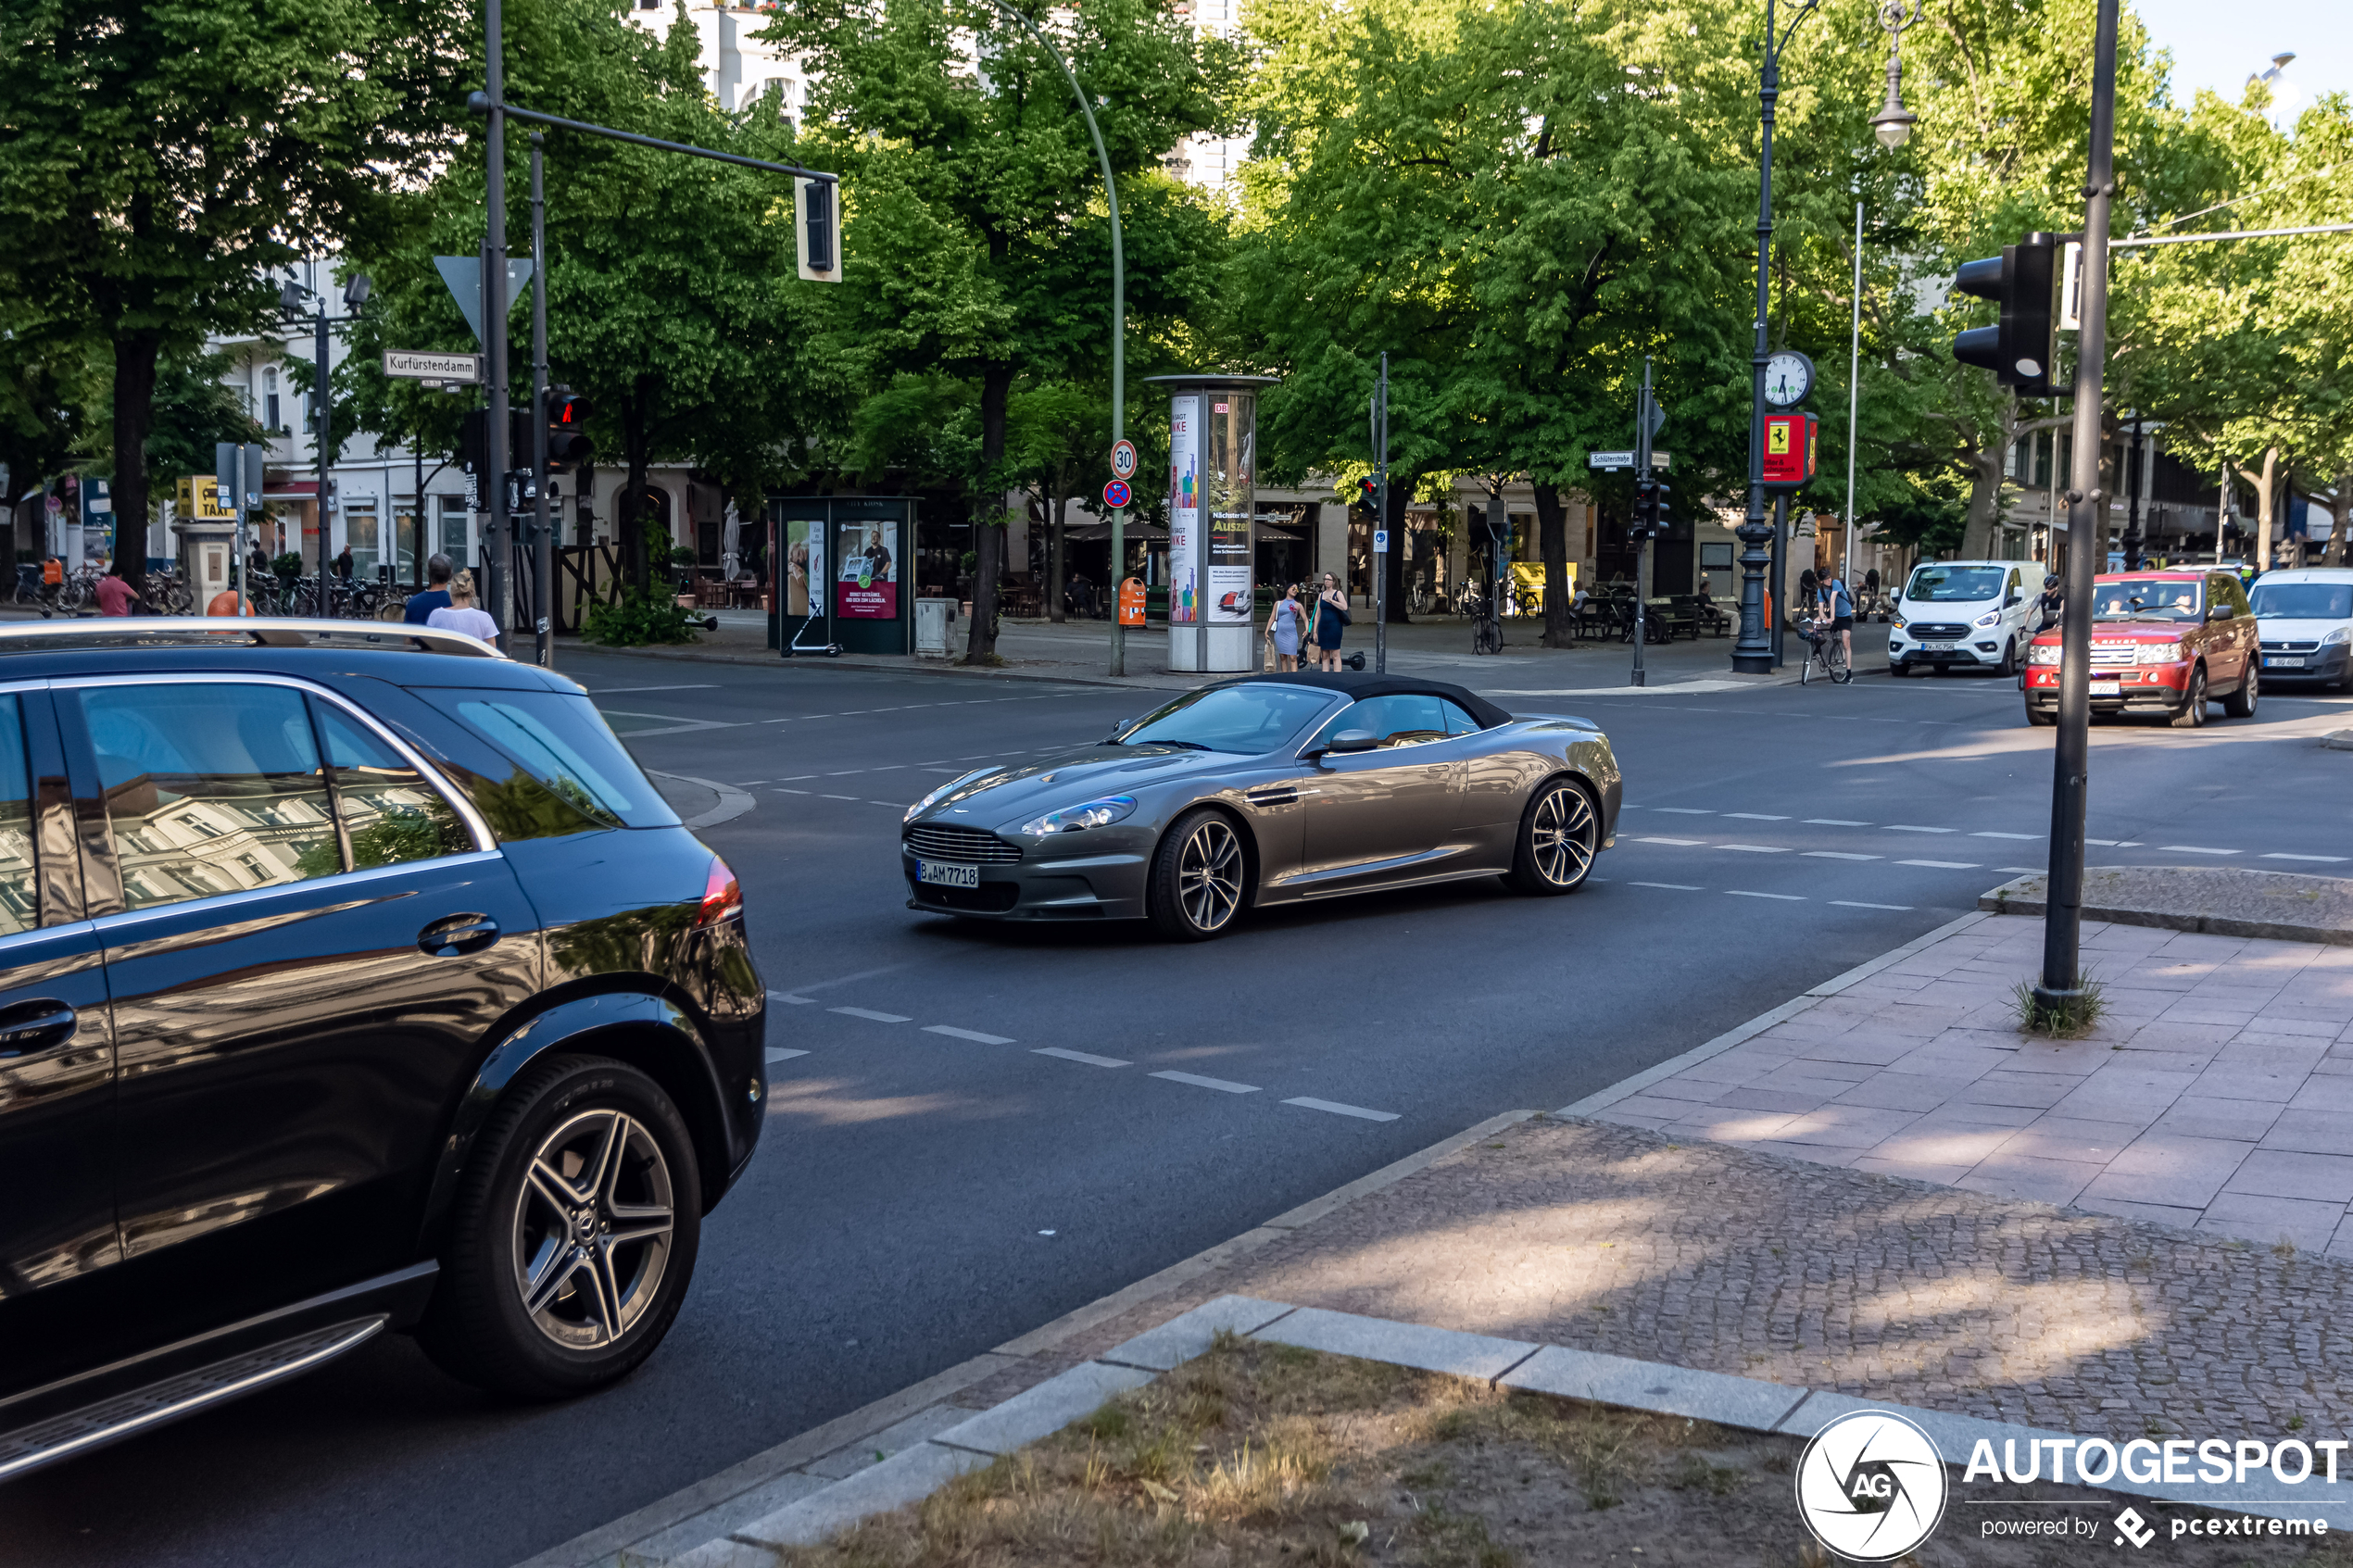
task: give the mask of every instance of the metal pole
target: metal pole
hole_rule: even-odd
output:
[[[412,438],[413,479],[412,492],[414,511],[412,520],[413,542],[411,549],[411,593],[422,591],[428,534],[426,502],[422,487],[424,481],[422,459],[422,431]]]
[[[1779,86],[1779,57],[1774,0],[1767,0],[1763,66],[1760,82],[1761,135],[1755,342],[1752,361],[1752,409],[1747,511],[1738,533],[1742,541],[1741,633],[1730,658],[1734,672],[1768,673],[1779,664],[1778,652],[1766,636],[1766,544],[1775,537],[1766,521],[1763,477],[1765,394],[1772,220],[1771,197],[1772,141]]]
[[[2113,191],[2112,155],[2119,0],[2099,0],[2082,257],[2082,307],[2075,375],[2070,486],[2068,494],[2070,542],[2063,613],[2060,702],[2056,741],[2043,973],[2034,998],[2045,1009],[2066,1006],[2081,998],[2080,934],[2088,778],[2089,659],[2095,576],[2104,564],[2107,500],[2099,489],[2108,282],[2106,251]]]
[[[1388,517],[1388,353],[1382,352],[1376,398],[1377,514],[1373,522],[1377,544],[1386,527]],[[1386,553],[1377,550],[1373,558],[1374,616],[1376,648],[1376,673],[1385,673],[1385,583],[1387,572]]]
[[[548,470],[547,405],[548,376],[547,336],[547,266],[544,228],[544,134],[535,131],[530,137],[530,182],[532,210],[533,297],[533,470],[535,492],[533,553],[533,613],[535,634],[535,663],[552,669],[552,638],[549,593],[552,569],[551,479]]]
[[[2143,445],[2143,420],[2137,411],[2133,420],[2130,445],[2128,484],[2128,521],[2122,543],[2124,568],[2128,572],[2142,570],[2143,535],[2141,519]]]
[[[1633,620],[1633,660],[1630,684],[1638,688],[1646,684],[1644,652],[1646,603],[1650,583],[1651,551],[1648,529],[1646,525],[1637,546],[1637,564]],[[1651,482],[1652,452],[1651,418],[1653,357],[1645,355],[1642,383],[1638,399],[1635,467],[1638,497]],[[1636,518],[1637,524],[1648,524],[1648,518]]]
[[[513,456],[509,449],[510,411],[507,316],[508,312],[505,159],[506,112],[503,102],[503,42],[501,0],[484,0],[486,123],[486,244],[481,282],[489,403],[486,462],[484,553],[488,563],[487,608],[499,631],[502,651],[506,648],[509,616],[506,597],[508,517],[507,486]]]
[[[318,479],[317,513],[321,536],[316,599],[316,611],[322,619],[330,614],[329,566],[332,528],[329,510],[332,460],[332,421],[329,326],[324,297],[320,294],[315,320],[314,434]]]
[[[1771,521],[1771,591],[1773,606],[1769,647],[1772,669],[1779,670],[1784,666],[1786,623],[1789,613],[1786,590],[1786,569],[1789,541],[1788,520],[1788,491],[1775,493]]]
[[[1855,482],[1859,396],[1859,330],[1864,204],[1858,199],[1856,209],[1855,254],[1850,358],[1850,414],[1848,445],[1844,542],[1839,574],[1853,586],[1852,555],[1855,540]]]

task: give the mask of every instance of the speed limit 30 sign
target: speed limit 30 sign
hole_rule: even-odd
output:
[[[1137,449],[1132,443],[1123,439],[1114,444],[1112,453],[1112,467],[1114,477],[1122,481],[1132,480],[1138,469],[1139,461]]]

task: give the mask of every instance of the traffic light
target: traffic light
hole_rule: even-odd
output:
[[[842,280],[837,256],[837,189],[835,181],[799,178],[795,179],[798,218],[797,232],[799,275],[802,280],[837,282]]]
[[[1952,342],[1956,360],[1994,370],[2000,384],[2015,388],[2024,396],[2058,396],[2052,382],[2056,354],[2055,287],[2058,236],[2035,232],[1997,257],[1963,263],[1953,283],[1957,292],[1994,301],[1999,308],[1998,325],[1962,332]]]
[[[586,399],[562,387],[553,387],[548,390],[547,407],[548,468],[551,472],[563,472],[593,459],[593,446],[584,428],[591,408]]]
[[[1360,481],[1360,503],[1365,509],[1378,515],[1378,486],[1375,479],[1369,475]]]

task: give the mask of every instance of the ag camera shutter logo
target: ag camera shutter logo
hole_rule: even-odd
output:
[[[1934,1531],[1946,1506],[1948,1483],[1946,1468],[1932,1440],[1915,1424],[1890,1411],[1866,1410],[1840,1417],[1822,1428],[1806,1446],[1796,1471],[1795,1494],[1802,1518],[1824,1547],[1843,1557],[1863,1562],[1887,1562],[1910,1552]]]

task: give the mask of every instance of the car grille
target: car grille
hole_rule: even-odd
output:
[[[1918,640],[1928,641],[1961,640],[1970,634],[1969,626],[1955,624],[1929,624],[1915,621],[1908,624],[1905,629],[1907,633]]]
[[[2262,651],[2269,653],[2307,653],[2319,650],[2320,645],[2317,641],[2267,641],[2260,644]]]
[[[2090,663],[2094,666],[2133,666],[2137,661],[2138,644],[2134,643],[2103,643],[2095,642],[2091,649]]]
[[[1023,849],[982,829],[926,822],[909,827],[904,835],[905,846],[919,855],[975,863],[1005,864],[1022,860]]]

